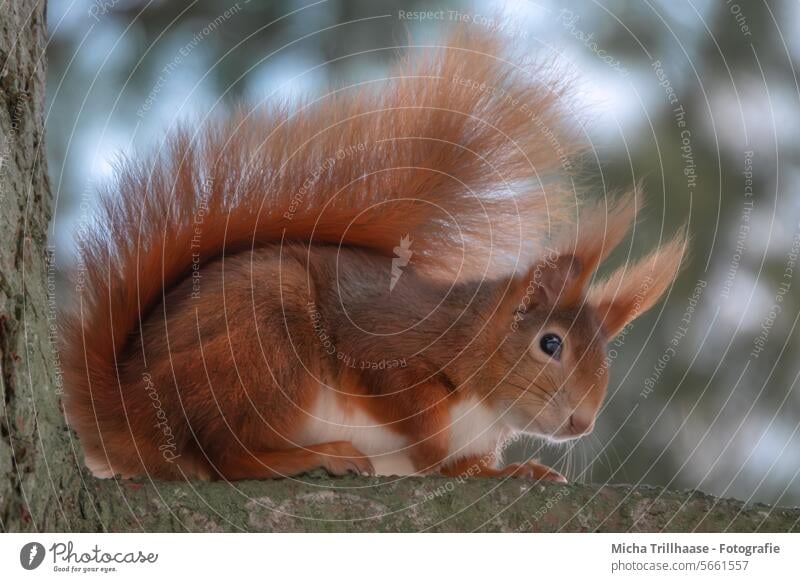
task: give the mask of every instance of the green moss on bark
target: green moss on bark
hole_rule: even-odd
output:
[[[720,499],[697,492],[678,492],[649,487],[570,485],[491,479],[455,480],[435,477],[330,479],[319,475],[300,479],[264,482],[155,484],[119,481],[90,481],[78,497],[91,519],[71,521],[71,529],[94,530],[100,522],[105,531],[255,531],[278,532],[385,532],[448,531],[541,532],[635,531],[772,532],[800,531],[800,509],[779,509],[759,504],[747,505],[735,500]]]

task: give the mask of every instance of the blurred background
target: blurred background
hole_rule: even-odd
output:
[[[800,93],[795,65],[800,61],[800,3],[717,0],[674,2],[526,2],[375,0],[267,1],[66,0],[49,2],[47,139],[50,175],[58,206],[52,235],[61,269],[74,260],[74,233],[92,219],[96,185],[108,177],[118,152],[147,151],[174,122],[246,102],[319,93],[328,87],[382,76],[411,31],[415,43],[438,38],[448,23],[462,17],[478,27],[500,23],[502,34],[537,55],[554,56],[575,73],[590,159],[578,178],[599,196],[642,180],[647,204],[632,239],[617,255],[646,249],[687,221],[692,239],[692,255],[666,302],[637,322],[610,346],[611,380],[609,395],[593,435],[572,446],[550,447],[534,442],[515,445],[508,457],[541,456],[574,479],[595,482],[652,484],[784,505],[800,505],[800,280]],[[424,19],[408,14],[420,10],[439,13]]]

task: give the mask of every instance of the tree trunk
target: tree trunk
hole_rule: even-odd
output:
[[[45,73],[44,52],[46,44],[45,9],[43,0],[16,0],[4,3],[0,15],[0,389],[2,393],[0,421],[0,527],[5,530],[48,530],[63,526],[64,514],[60,506],[62,495],[71,495],[79,484],[56,394],[55,335],[54,269],[48,264],[47,230],[51,215],[52,200],[47,178],[43,137],[43,112]]]
[[[0,18],[0,296],[0,438],[0,529],[7,531],[474,531],[800,531],[800,510],[750,506],[731,500],[721,500],[693,492],[679,493],[650,488],[538,484],[515,480],[422,478],[384,479],[347,478],[335,480],[315,474],[301,480],[235,483],[155,483],[93,479],[81,465],[78,444],[65,425],[59,406],[59,380],[56,341],[53,250],[46,245],[52,202],[47,179],[43,145],[44,53],[46,42],[43,0],[16,0],[4,2]]]

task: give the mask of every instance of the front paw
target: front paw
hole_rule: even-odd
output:
[[[564,483],[568,482],[566,478],[558,472],[551,468],[533,461],[523,463],[514,463],[503,468],[499,473],[504,476],[510,476],[529,479],[554,481],[555,482]]]
[[[350,443],[345,441],[337,442],[327,443],[314,447],[320,455],[321,459],[321,465],[331,476],[341,476],[349,474],[366,476],[375,474],[374,468],[369,458],[362,453]]]

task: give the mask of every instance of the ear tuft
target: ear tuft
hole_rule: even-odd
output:
[[[620,267],[605,281],[594,285],[589,292],[589,304],[595,307],[602,322],[603,327],[609,337],[615,336],[630,322],[655,305],[670,286],[680,269],[688,242],[684,227],[670,241],[633,264]]]
[[[588,282],[602,261],[618,246],[634,222],[638,205],[637,189],[634,189],[611,201],[605,200],[582,207],[571,238],[560,241],[537,266],[543,272],[542,285],[547,291],[547,299],[552,303],[564,306],[578,304],[583,298]],[[542,263],[552,267],[549,271],[541,267]]]

